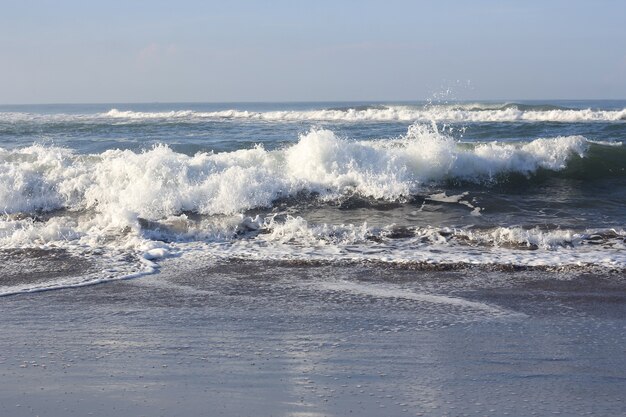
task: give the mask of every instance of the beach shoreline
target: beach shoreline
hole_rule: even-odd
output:
[[[0,342],[0,414],[11,416],[115,415],[120,416],[181,416],[202,415],[249,416],[516,415],[618,415],[625,412],[626,372],[624,350],[626,339],[626,284],[622,274],[473,271],[414,271],[372,266],[297,266],[258,262],[226,262],[187,269],[175,259],[163,263],[161,274],[93,286],[0,298],[3,337]]]

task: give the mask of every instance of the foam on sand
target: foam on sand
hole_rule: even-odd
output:
[[[484,303],[472,301],[457,297],[426,293],[418,293],[410,289],[388,284],[379,284],[358,282],[342,280],[335,281],[320,281],[310,284],[323,290],[349,293],[377,298],[387,298],[408,300],[425,303],[434,304],[439,304],[452,307],[482,311],[494,314],[507,314],[505,311],[497,307]]]

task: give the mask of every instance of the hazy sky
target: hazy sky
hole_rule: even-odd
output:
[[[451,89],[452,97],[460,99],[626,98],[626,1],[506,1],[502,0],[434,1],[355,0],[223,1],[146,0],[66,1],[0,0],[0,103],[101,102],[204,101],[421,100]]]

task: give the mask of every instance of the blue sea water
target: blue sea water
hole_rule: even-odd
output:
[[[539,268],[604,268],[622,270],[626,267],[626,101],[565,101],[493,102],[335,103],[181,103],[0,106],[0,246],[6,269],[13,259],[60,252],[103,262],[71,276],[4,286],[3,294],[85,284],[158,271],[160,259],[176,256],[224,259],[273,259],[283,262],[378,262],[436,267],[481,266]]]

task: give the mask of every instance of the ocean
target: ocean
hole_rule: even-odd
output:
[[[0,412],[2,416],[234,416],[433,416],[624,415],[626,322],[626,101],[208,104],[135,104],[2,106],[0,110]]]
[[[0,295],[42,291],[159,275],[162,264],[170,259],[191,269],[216,263],[271,262],[279,267],[291,265],[340,265],[342,269],[367,265],[420,270],[526,270],[623,272],[626,267],[626,101],[554,101],[494,102],[347,103],[101,104],[0,106]]]

